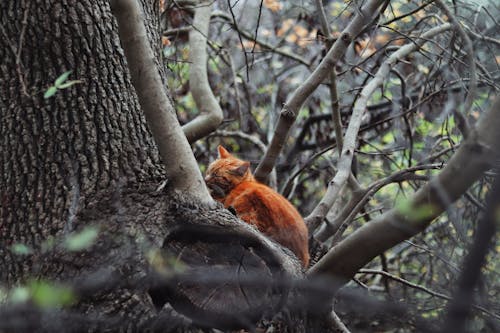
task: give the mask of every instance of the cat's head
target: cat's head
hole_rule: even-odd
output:
[[[253,181],[254,179],[250,170],[250,163],[239,159],[230,154],[225,148],[219,145],[218,148],[218,159],[212,162],[208,167],[205,179],[207,185],[212,195],[216,199],[222,199],[236,186],[243,181]]]

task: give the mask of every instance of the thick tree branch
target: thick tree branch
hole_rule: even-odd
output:
[[[395,208],[366,224],[345,239],[332,249],[315,265],[308,271],[311,277],[321,275],[336,279],[337,284],[332,288],[336,289],[353,277],[357,270],[388,249],[422,231],[452,203],[464,193],[477,180],[496,163],[499,153],[496,147],[500,141],[500,97],[497,97],[491,108],[483,114],[469,136],[453,156],[441,173],[413,195],[409,200],[405,209]]]
[[[192,143],[214,131],[219,126],[223,119],[223,112],[210,87],[208,79],[207,68],[207,51],[206,46],[209,27],[212,4],[205,4],[196,8],[193,23],[193,28],[189,33],[190,57],[190,77],[189,82],[190,90],[200,113],[196,118],[185,124],[182,128],[189,142]]]
[[[259,164],[255,172],[255,177],[260,181],[264,181],[273,168],[289,134],[289,131],[295,120],[301,107],[305,101],[310,95],[324,80],[328,76],[336,62],[340,59],[351,42],[372,18],[384,0],[370,0],[360,9],[355,17],[345,29],[330,49],[327,54],[310,76],[306,79],[304,83],[297,88],[289,99],[282,108],[274,134],[266,153]]]
[[[133,83],[148,124],[157,145],[167,173],[169,184],[172,188],[191,195],[203,202],[213,202],[207,189],[198,166],[188,142],[177,119],[174,108],[167,96],[155,61],[155,57],[147,38],[147,34],[143,22],[143,14],[138,2],[134,0],[114,0],[110,2],[113,13],[117,19],[120,39],[123,47],[130,71]]]
[[[444,24],[428,31],[422,35],[419,42],[414,42],[407,44],[394,53],[383,63],[373,79],[364,87],[354,106],[353,112],[344,139],[344,146],[338,164],[338,170],[333,179],[329,182],[327,191],[323,198],[305,220],[308,225],[317,225],[326,215],[338,197],[338,194],[345,184],[351,171],[351,166],[355,147],[356,149],[357,138],[363,116],[369,99],[377,87],[381,85],[388,76],[392,67],[396,65],[398,61],[413,52],[417,50],[430,38],[451,28],[451,24]]]

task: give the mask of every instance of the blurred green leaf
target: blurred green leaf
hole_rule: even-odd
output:
[[[94,226],[84,228],[82,231],[72,234],[67,237],[64,243],[67,249],[71,251],[80,251],[88,248],[93,245],[97,237],[99,232],[98,228]]]
[[[386,144],[389,143],[393,143],[395,141],[394,137],[394,133],[392,131],[388,131],[382,138],[382,142]]]
[[[76,298],[72,290],[68,288],[63,286],[59,286],[42,281],[33,281],[30,285],[31,292],[33,301],[37,305],[42,308],[50,308],[59,307],[70,304],[74,302]]]
[[[12,245],[11,249],[13,253],[17,254],[18,255],[28,255],[32,253],[33,251],[31,248],[24,244],[19,243],[15,243],[17,244]]]
[[[23,303],[29,300],[30,296],[30,292],[29,288],[22,286],[24,287],[15,287],[11,292],[10,297],[10,301],[14,303]]]
[[[425,204],[418,207],[413,206],[412,202],[408,199],[404,199],[397,202],[395,208],[398,212],[400,214],[412,220],[418,221],[426,219],[435,215],[435,206],[430,204]]]

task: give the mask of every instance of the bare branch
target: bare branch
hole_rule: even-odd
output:
[[[340,333],[352,333],[349,330],[341,320],[337,314],[333,311],[332,310],[330,314],[331,318],[335,324],[336,327],[339,332]]]
[[[419,290],[433,296],[444,299],[448,301],[453,300],[450,296],[440,293],[418,284],[413,283],[409,281],[398,276],[392,274],[385,271],[369,269],[360,269],[358,273],[371,274],[377,274],[391,279],[411,288]],[[471,304],[471,306],[477,310],[482,312],[500,321],[500,315],[491,312],[479,305]]]
[[[334,128],[335,133],[335,137],[338,149],[339,157],[342,151],[343,143],[342,126],[337,89],[335,66],[330,71],[329,79],[330,79],[329,85],[330,95],[332,107],[332,120]],[[326,46],[330,49],[332,45],[331,35],[331,31],[327,20],[322,1],[320,0],[315,1],[321,25],[322,32],[326,37]]]
[[[147,34],[143,22],[143,13],[137,1],[133,0],[112,0],[110,4],[118,23],[120,38],[130,70],[132,81],[137,93],[139,101],[164,163],[169,183],[172,188],[189,194],[203,202],[213,202],[207,189],[198,166],[188,142],[177,119],[174,108],[166,94],[155,61],[155,57],[147,38]]]
[[[288,136],[290,128],[294,123],[300,109],[305,101],[310,95],[323,81],[328,75],[333,67],[343,54],[355,36],[361,31],[374,15],[384,0],[370,0],[362,7],[330,49],[327,54],[310,76],[306,79],[304,83],[297,88],[283,107],[270,144],[264,156],[256,169],[255,176],[259,181],[264,181],[273,168]]]
[[[468,115],[477,94],[477,83],[476,64],[474,58],[474,52],[471,40],[463,28],[461,24],[442,0],[434,0],[435,4],[445,13],[455,30],[460,36],[464,44],[465,50],[466,51],[469,65],[470,78],[467,96],[462,114],[458,114],[458,109],[455,113],[462,133],[465,138],[468,134],[468,124],[465,116]]]
[[[326,241],[331,236],[336,233],[343,232],[350,222],[353,221],[356,215],[364,206],[373,195],[382,188],[387,185],[396,182],[401,182],[408,178],[409,175],[413,176],[413,172],[421,170],[438,169],[442,168],[442,164],[431,164],[429,165],[420,165],[400,170],[382,179],[375,182],[366,188],[354,191],[352,197],[341,213],[337,216],[333,222],[324,225],[324,227],[317,233],[316,238],[321,241]]]
[[[413,195],[408,202],[408,209],[395,208],[366,224],[345,239],[332,249],[316,264],[309,271],[310,276],[324,275],[337,279],[338,283],[334,288],[336,289],[346,282],[362,267],[378,255],[388,249],[422,231],[438,216],[488,170],[492,167],[498,158],[499,154],[497,146],[500,141],[500,97],[497,97],[491,108],[483,114],[469,136],[453,156],[442,172]]]
[[[301,63],[307,67],[311,66],[310,62],[306,59],[292,52],[287,51],[287,50],[270,44],[253,36],[251,33],[240,28],[234,21],[230,15],[221,11],[214,11],[213,16],[219,17],[226,21],[233,26],[241,36],[251,41],[260,46],[264,49]]]
[[[193,29],[191,29],[189,34],[190,54],[190,74],[189,85],[194,100],[200,113],[197,117],[182,127],[185,134],[189,142],[192,143],[214,131],[219,126],[223,119],[223,112],[210,87],[207,72],[207,51],[206,46],[209,27],[212,4],[206,4],[196,8],[193,23]]]
[[[344,139],[344,146],[338,164],[338,170],[333,179],[329,182],[327,191],[323,198],[305,220],[308,225],[317,223],[324,218],[338,197],[338,194],[345,184],[351,171],[351,166],[356,146],[358,133],[361,125],[362,117],[364,115],[369,98],[377,88],[382,84],[389,74],[392,67],[396,65],[399,60],[411,53],[417,50],[430,38],[451,28],[451,24],[444,24],[428,31],[420,36],[420,41],[407,44],[394,53],[383,63],[373,79],[364,87],[355,103],[353,111]]]
[[[258,137],[244,133],[243,131],[235,131],[219,130],[209,135],[212,136],[231,137],[235,137],[240,138],[246,140],[250,142],[256,146],[263,152],[265,151],[265,145]]]
[[[477,39],[487,42],[493,43],[497,45],[498,46],[500,46],[500,40],[490,37],[478,34],[471,30],[469,27],[465,26],[466,29],[468,34]]]

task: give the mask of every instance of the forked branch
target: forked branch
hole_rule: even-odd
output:
[[[315,70],[311,74],[294,92],[282,108],[272,139],[264,156],[261,160],[255,172],[256,179],[260,181],[265,181],[268,175],[272,170],[283,147],[288,137],[289,132],[304,102],[311,94],[325,79],[330,74],[333,67],[343,55],[353,39],[360,33],[378,12],[378,9],[385,0],[369,0],[363,7],[358,10],[356,15],[344,30]]]

